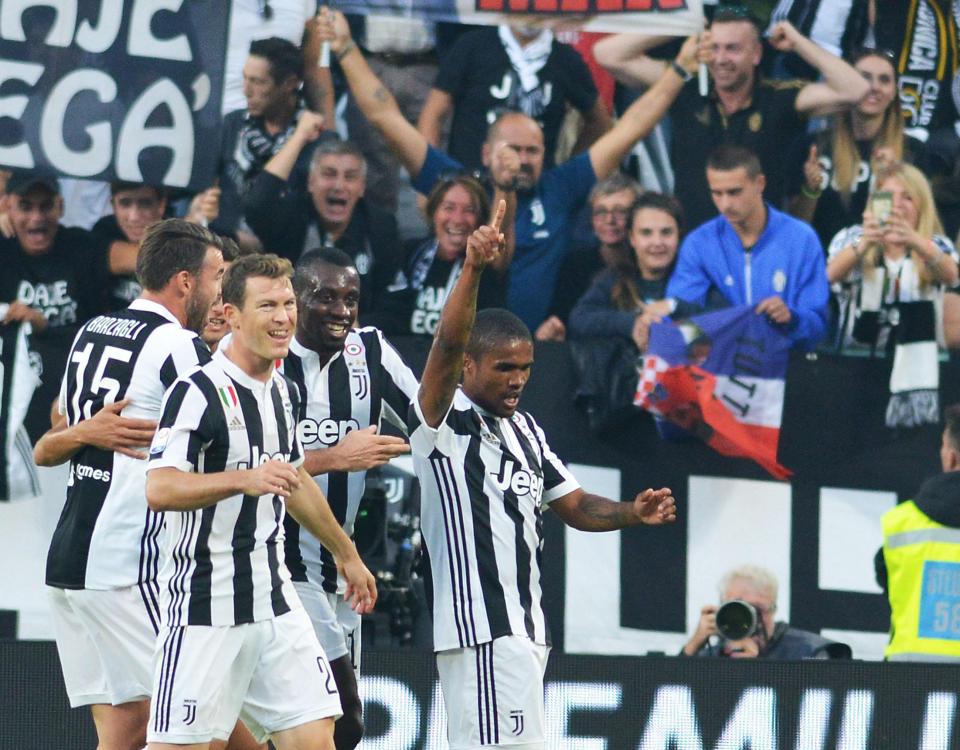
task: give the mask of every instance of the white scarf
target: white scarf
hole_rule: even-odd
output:
[[[498,30],[499,36],[513,68],[515,69],[519,77],[521,86],[524,92],[529,92],[537,88],[540,84],[538,73],[544,67],[552,50],[554,35],[549,29],[542,30],[536,38],[523,47],[519,44],[508,25],[499,25]]]

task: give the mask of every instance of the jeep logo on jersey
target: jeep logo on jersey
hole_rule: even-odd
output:
[[[241,461],[237,463],[237,470],[244,470],[252,467],[256,468],[263,465],[271,460],[278,460],[286,462],[290,461],[290,453],[278,452],[272,454],[268,452],[261,453],[259,446],[251,446],[251,460],[250,464]]]
[[[111,477],[111,472],[108,470],[99,469],[83,464],[77,464],[74,469],[74,473],[77,479],[91,479],[104,482],[109,484]]]
[[[542,477],[516,465],[514,461],[504,457],[499,474],[491,474],[494,478],[497,487],[502,491],[510,491],[519,497],[530,494],[536,503],[538,502],[542,491],[543,481]]]
[[[329,418],[318,421],[308,418],[304,418],[297,424],[297,435],[300,442],[304,445],[320,442],[327,446],[336,445],[351,430],[356,430],[361,427],[355,419],[337,420]]]

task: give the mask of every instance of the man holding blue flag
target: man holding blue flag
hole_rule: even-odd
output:
[[[752,305],[757,314],[763,314],[789,337],[795,347],[811,351],[825,334],[829,294],[823,251],[816,234],[808,225],[775,209],[763,200],[765,179],[758,157],[743,147],[724,145],[716,149],[708,159],[706,171],[712,199],[720,214],[691,232],[681,246],[676,269],[667,287],[667,297],[679,304],[684,303],[703,309],[711,292],[718,293],[731,305]]]

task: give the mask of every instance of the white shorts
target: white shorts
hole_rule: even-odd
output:
[[[156,633],[138,587],[107,590],[71,590],[47,587],[56,641],[67,693],[71,707],[98,704],[119,704],[148,699],[151,695],[153,654],[156,641]]]
[[[350,657],[350,662],[355,672],[359,677],[361,650],[361,616],[354,611],[342,595],[326,593],[318,584],[310,582],[294,582],[294,586],[306,611],[312,622],[318,639],[330,662],[346,655]]]
[[[468,750],[491,746],[508,746],[533,750],[541,750],[545,747],[543,683],[549,648],[535,643],[525,637],[510,635],[470,648],[448,650],[437,652],[437,666],[448,720],[448,739],[450,750]]]
[[[147,738],[149,742],[180,744],[206,743],[213,739],[228,740],[239,716],[261,744],[272,734],[323,718],[336,718],[341,715],[340,700],[333,675],[304,610],[298,608],[276,618],[234,626],[214,627],[192,625],[161,629],[155,652],[154,687]]]

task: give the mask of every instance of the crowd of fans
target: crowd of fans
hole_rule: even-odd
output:
[[[176,213],[234,239],[240,253],[270,251],[294,261],[312,248],[337,247],[354,259],[364,289],[360,320],[393,335],[432,335],[464,258],[467,236],[489,217],[491,201],[507,200],[507,250],[500,265],[484,277],[480,307],[506,306],[521,317],[539,340],[614,341],[635,355],[645,350],[652,322],[734,304],[753,304],[801,348],[891,355],[917,304],[933,306],[933,326],[926,336],[943,350],[960,339],[957,253],[937,209],[948,204],[928,144],[941,142],[937,133],[906,133],[892,54],[872,46],[875,3],[855,3],[841,45],[805,37],[787,20],[774,19],[766,30],[743,6],[718,5],[707,32],[684,41],[627,34],[582,37],[574,48],[549,29],[522,25],[474,28],[374,16],[348,19],[338,13],[313,14],[312,2],[274,0],[256,7],[236,3],[226,75],[222,140],[215,185],[194,196],[169,195],[161,186],[114,183],[102,216],[79,203],[78,193],[98,194],[41,176],[4,173],[0,186],[0,260],[5,266],[0,301],[10,303],[5,321],[28,320],[45,375],[28,423],[35,439],[56,393],[69,344],[79,324],[99,311],[125,305],[140,292],[132,274],[139,240],[149,223]],[[668,132],[673,196],[650,190],[625,169],[654,128]],[[610,110],[609,74],[624,88],[644,91],[619,113]],[[704,96],[696,75],[701,64],[710,71],[709,89]],[[331,68],[318,65],[324,41],[332,52]],[[63,226],[63,215],[84,217],[87,227]]]

